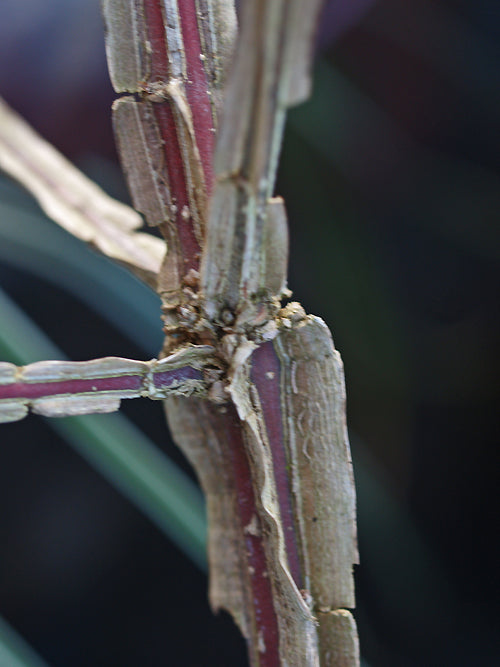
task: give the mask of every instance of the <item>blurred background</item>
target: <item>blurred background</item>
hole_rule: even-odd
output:
[[[499,345],[498,265],[500,60],[500,13],[495,0],[335,0],[327,3],[318,38],[318,54],[312,99],[290,113],[276,192],[286,199],[291,228],[291,289],[307,310],[325,318],[345,361],[348,396],[348,417],[358,495],[360,564],[356,571],[358,607],[356,611],[363,661],[371,667],[488,666],[499,663],[496,594],[498,587],[496,484]],[[70,428],[32,417],[1,428],[0,443],[0,614],[52,667],[181,665],[194,667],[246,665],[245,645],[226,614],[212,615],[207,602],[205,573],[92,466],[92,440],[83,457],[68,444]],[[48,355],[22,311],[73,361],[114,354],[144,359],[156,355],[162,340],[158,300],[121,270],[98,258],[48,221],[21,188],[2,176],[0,188],[0,284],[3,291],[0,334],[15,325],[15,342],[26,346],[26,363]],[[128,198],[117,161],[110,121],[110,106],[114,96],[107,75],[98,0],[4,0],[0,5],[0,94],[43,135],[115,197]],[[167,434],[160,404],[129,400],[121,412],[188,474],[189,469]]]

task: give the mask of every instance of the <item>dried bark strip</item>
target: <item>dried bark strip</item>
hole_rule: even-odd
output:
[[[251,326],[265,310],[268,318],[276,313],[274,299],[283,295],[271,292],[266,276],[268,246],[266,240],[269,225],[268,200],[272,193],[286,110],[288,106],[301,100],[308,91],[311,39],[321,4],[320,0],[305,3],[301,0],[255,0],[243,4],[242,27],[234,60],[228,79],[215,156],[217,184],[211,204],[206,246],[202,268],[202,287],[205,298],[204,308],[208,320],[217,320],[224,308],[233,311],[240,326]]]
[[[77,169],[53,147],[44,140],[0,99],[0,167],[27,188],[36,198],[47,215],[66,230],[127,267],[153,288],[165,254],[165,245],[161,240],[137,231],[142,224],[141,218],[136,211],[110,197]]]

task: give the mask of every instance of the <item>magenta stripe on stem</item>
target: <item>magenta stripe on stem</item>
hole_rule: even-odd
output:
[[[272,342],[268,342],[259,346],[252,355],[251,378],[258,392],[268,438],[272,454],[273,468],[283,529],[288,562],[291,574],[298,588],[302,588],[303,584],[293,511],[290,474],[284,440],[281,394],[281,367]]]
[[[188,273],[190,269],[199,270],[201,255],[201,248],[195,233],[193,217],[184,215],[190,209],[190,205],[182,155],[177,135],[176,125],[169,101],[154,104],[154,112],[165,148],[166,166],[170,188],[177,211],[175,218],[175,224],[184,262],[184,274]],[[213,140],[211,136],[212,120],[208,97],[206,86],[200,95],[201,75],[193,65],[193,52],[200,48],[197,30],[192,27],[196,24],[196,9],[194,0],[186,0],[180,11],[182,17],[181,26],[190,28],[187,35],[190,39],[197,39],[196,44],[192,43],[183,35],[189,75],[194,77],[193,84],[196,88],[190,92],[190,83],[186,83],[186,90],[191,109],[197,143],[201,142],[199,148],[205,174],[206,188],[210,191],[213,181],[213,174],[211,166],[212,156],[207,154],[209,150],[213,153]],[[144,13],[149,43],[152,45],[150,82],[163,81],[168,78],[170,68],[166,49],[164,19],[160,0],[144,0]],[[199,67],[202,67],[198,50]]]
[[[264,546],[265,539],[262,530],[249,530],[249,526],[259,522],[252,481],[252,476],[243,440],[242,425],[236,413],[235,408],[231,406],[224,417],[227,440],[234,476],[239,514],[246,550],[246,560],[251,586],[252,599],[255,622],[265,650],[254,663],[262,667],[279,667],[280,663],[279,652],[279,636],[278,623],[273,602],[273,594]],[[250,641],[250,648],[255,648]]]
[[[196,140],[203,168],[207,195],[210,196],[214,181],[213,163],[214,145],[214,138],[211,103],[208,93],[208,84],[204,66],[201,57],[201,45],[195,0],[181,0],[178,5],[181,22],[187,68],[188,82],[185,87],[189,105],[192,111],[193,122]]]
[[[176,369],[154,373],[153,381],[156,388],[163,388],[171,386],[175,383],[177,384],[187,380],[197,380],[202,381],[202,373],[201,371],[189,366]]]
[[[59,395],[90,393],[109,391],[140,391],[143,381],[143,377],[139,375],[126,375],[114,377],[104,378],[76,379],[60,381],[28,383],[29,382],[20,382],[7,385],[0,385],[0,399],[7,399],[20,398],[31,399]]]

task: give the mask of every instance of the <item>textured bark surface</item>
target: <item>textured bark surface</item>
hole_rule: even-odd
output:
[[[106,45],[111,77],[116,92],[136,93],[134,97],[123,97],[116,101],[113,110],[113,122],[119,151],[135,207],[144,214],[148,224],[160,226],[169,250],[159,276],[158,288],[163,299],[167,319],[174,329],[183,321],[176,309],[183,305],[189,308],[194,300],[205,230],[208,201],[214,182],[213,159],[218,100],[235,32],[235,15],[232,3],[222,1],[212,2],[144,0],[140,1],[108,0],[102,4],[107,31]],[[210,45],[204,53],[201,47]]]
[[[121,61],[107,44],[113,70],[121,69],[122,90],[138,92],[141,99],[123,98],[115,104],[114,116],[118,142],[136,206],[163,229],[169,248],[159,279],[167,334],[166,351],[181,341],[212,342],[222,370],[208,391],[213,403],[192,399],[172,399],[166,406],[174,437],[194,466],[207,496],[209,519],[210,598],[213,607],[229,609],[247,639],[252,665],[358,665],[355,623],[346,608],[354,607],[352,565],[358,561],[355,524],[355,494],[345,420],[345,393],[342,363],[325,324],[294,303],[280,310],[286,287],[288,244],[285,208],[281,200],[271,200],[286,108],[308,95],[310,58],[320,2],[265,0],[243,3],[241,29],[231,64],[227,58],[235,31],[230,3],[165,2],[162,10],[157,1],[129,2],[125,35],[134,32],[136,43]],[[207,112],[207,99],[215,100],[210,118]],[[162,33],[161,14],[167,27]]]
[[[233,406],[218,406],[194,399],[175,399],[166,403],[167,413],[174,437],[196,470],[206,497],[209,529],[208,551],[210,567],[210,602],[214,611],[223,608],[230,612],[247,640],[251,664],[280,665],[280,642],[277,614],[262,533],[262,527],[256,504],[255,492],[241,423]],[[264,653],[266,662],[260,662]]]

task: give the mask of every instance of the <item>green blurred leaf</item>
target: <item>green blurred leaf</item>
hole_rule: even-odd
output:
[[[92,309],[98,312],[143,349],[149,357],[156,355],[162,344],[163,337],[160,316],[160,299],[153,291],[126,270],[94,251],[49,220],[27,193],[7,179],[0,177],[0,260],[10,265],[30,272],[45,279],[77,296]]]
[[[4,619],[0,617],[0,667],[48,667],[47,663],[39,657],[29,645],[14,630]]]

